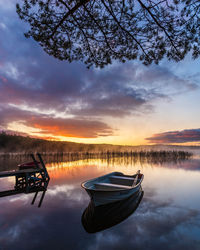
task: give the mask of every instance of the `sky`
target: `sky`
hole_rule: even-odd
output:
[[[15,6],[17,0],[7,0],[6,3],[0,0],[0,130],[53,140],[60,140],[87,143],[105,143],[127,145],[165,144],[200,145],[200,118],[199,114],[200,100],[200,59],[193,60],[189,54],[183,61],[177,63],[164,59],[157,65],[144,66],[138,61],[131,61],[123,64],[116,62],[102,69],[93,68],[89,69],[81,62],[71,63],[60,61],[46,54],[36,41],[24,37],[24,32],[28,31],[28,26],[17,16]]]

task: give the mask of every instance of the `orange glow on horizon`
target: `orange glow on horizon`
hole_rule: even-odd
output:
[[[125,133],[123,130],[119,131],[119,134],[107,136],[103,136],[94,138],[86,138],[70,134],[62,133],[62,129],[57,126],[49,125],[42,126],[36,123],[35,122],[34,127],[28,126],[23,123],[23,120],[18,122],[13,122],[8,125],[8,130],[21,133],[26,134],[31,137],[41,139],[52,141],[62,141],[78,143],[91,144],[109,144],[113,145],[132,146],[143,146],[162,145],[195,146],[200,146],[200,142],[195,142],[173,143],[154,143],[148,142],[145,138],[152,136],[153,132],[150,130],[144,130],[144,128],[137,127],[134,132],[130,134],[130,130],[125,130]]]

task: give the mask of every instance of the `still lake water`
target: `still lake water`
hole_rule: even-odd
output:
[[[200,159],[197,158],[176,163],[150,163],[137,161],[127,158],[119,158],[108,161],[100,159],[69,162],[50,163],[46,165],[51,179],[41,207],[37,207],[41,195],[39,193],[34,205],[30,205],[35,194],[21,194],[0,198],[0,250],[9,249],[25,250],[34,249],[44,250],[48,249],[85,249],[89,250],[104,249],[143,249],[147,250],[164,249],[183,250],[185,249],[192,250],[200,249]],[[134,174],[139,168],[144,175],[144,179],[142,186],[144,193],[143,197],[138,207],[129,217],[118,224],[105,230],[96,233],[90,234],[86,232],[82,224],[81,219],[82,215],[90,200],[86,192],[80,186],[83,181],[114,171],[120,171],[126,174]],[[1,190],[12,189],[14,185],[14,178],[4,178],[0,180],[0,186]]]

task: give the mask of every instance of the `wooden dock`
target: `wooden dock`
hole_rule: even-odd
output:
[[[42,170],[40,169],[27,169],[23,170],[18,170],[6,171],[0,172],[0,178],[15,176],[28,175],[29,177],[29,175],[42,172]]]
[[[40,207],[46,191],[50,178],[48,174],[47,170],[40,154],[38,152],[37,154],[39,161],[36,161],[36,160],[33,154],[31,154],[31,156],[33,160],[32,166],[27,169],[23,169],[11,171],[6,171],[0,172],[0,178],[13,177],[11,176],[15,177],[15,185],[13,189],[11,190],[4,191],[0,191],[0,197],[2,197],[19,194],[22,193],[35,193],[35,195],[31,204],[34,204],[35,200],[37,196],[38,192],[43,191],[38,207]]]

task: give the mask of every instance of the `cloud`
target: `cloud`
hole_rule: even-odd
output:
[[[41,117],[37,116],[39,117],[31,117],[31,119],[25,121],[26,125],[27,125],[31,127],[38,128],[40,129],[42,133],[51,134],[55,136],[75,137],[82,138],[96,138],[102,136],[109,136],[113,134],[112,130],[109,126],[102,122],[93,120],[81,119],[75,119],[77,118],[71,119],[54,118],[48,117]]]
[[[39,123],[37,120],[37,126],[46,131],[52,131],[53,127],[47,127],[45,124],[47,120],[57,126],[59,122],[55,135],[60,128],[63,134],[68,134],[64,128],[72,127],[69,120],[62,120],[70,116],[75,117],[72,124],[76,124],[74,131],[80,130],[77,136],[90,136],[77,125],[87,128],[87,132],[92,127],[90,135],[93,137],[100,135],[110,134],[109,127],[104,123],[107,117],[120,118],[145,113],[153,110],[153,102],[158,99],[167,99],[177,94],[194,90],[198,87],[196,83],[190,79],[178,77],[172,72],[164,67],[158,66],[154,66],[146,67],[138,63],[114,64],[102,70],[93,69],[89,70],[83,65],[79,63],[68,63],[59,61],[47,55],[37,43],[31,39],[26,39],[23,34],[27,30],[26,26],[17,16],[13,0],[9,3],[9,8],[0,8],[1,24],[1,28],[0,49],[1,53],[0,64],[0,105],[5,109],[11,105],[18,107],[19,111],[15,111],[24,119],[28,119],[27,123],[31,125],[26,111],[29,111],[31,115],[42,118],[41,114],[49,115]],[[0,125],[7,129],[8,123],[5,121],[10,119],[9,113],[4,112],[4,123]],[[13,116],[19,121],[20,117]],[[98,127],[94,132],[94,126]],[[71,130],[74,137],[74,132]]]
[[[178,143],[195,142],[200,142],[200,129],[185,129],[187,130],[177,131],[172,131],[156,134],[155,134],[151,137],[145,139],[151,143]]]
[[[31,131],[37,136],[43,134],[43,136],[48,138],[51,136],[63,136],[67,137],[88,138],[95,138],[103,136],[108,136],[113,135],[113,131],[108,125],[103,122],[92,119],[84,119],[73,117],[75,118],[54,118],[50,116],[42,114],[38,114],[34,112],[27,111],[23,111],[13,107],[7,108],[3,108],[2,109],[0,105],[0,125],[5,127],[13,122],[17,122],[22,125],[24,125],[36,130]]]

